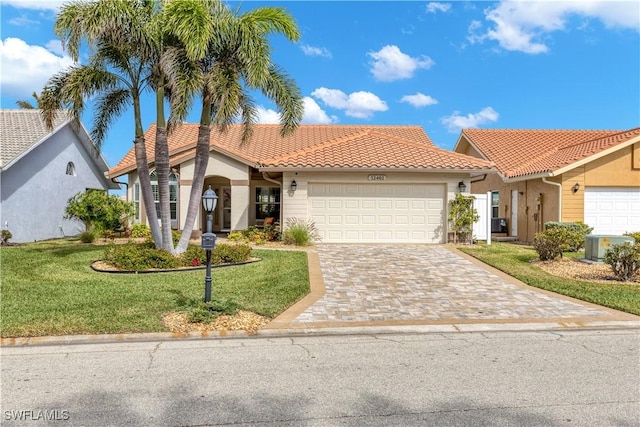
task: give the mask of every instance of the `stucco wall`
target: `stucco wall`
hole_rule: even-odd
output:
[[[535,233],[543,230],[544,222],[559,220],[558,203],[559,189],[553,185],[545,183],[540,179],[511,183],[504,183],[498,174],[489,174],[485,180],[471,183],[471,191],[475,194],[483,194],[489,191],[499,191],[499,218],[507,218],[508,230],[511,230],[511,209],[517,209],[517,238],[521,241],[532,241]],[[518,191],[518,207],[512,206],[512,191]]]
[[[98,169],[90,155],[69,126],[60,130],[2,173],[1,182],[1,226],[10,230],[13,235],[12,242],[26,242],[75,235],[85,230],[83,224],[76,221],[62,219],[68,199],[74,195],[87,189],[108,189],[107,182],[102,172]],[[76,176],[66,175],[67,164],[71,161],[75,166]]]

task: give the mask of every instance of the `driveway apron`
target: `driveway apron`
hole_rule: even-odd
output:
[[[378,244],[374,245],[354,244],[321,244],[317,249],[326,292],[323,296],[292,320],[292,324],[304,324],[392,321],[439,321],[448,320],[509,321],[574,319],[578,318],[598,320],[612,318],[615,314],[610,310],[532,288],[490,271],[442,245]]]

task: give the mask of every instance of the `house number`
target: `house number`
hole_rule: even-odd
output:
[[[368,177],[368,181],[385,181],[387,177],[386,175],[369,175]]]

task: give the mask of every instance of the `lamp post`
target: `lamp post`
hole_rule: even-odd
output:
[[[201,243],[202,248],[206,251],[206,262],[205,289],[205,303],[211,302],[211,253],[215,246],[216,237],[212,230],[212,225],[213,217],[212,213],[216,207],[218,197],[213,189],[209,186],[202,196],[203,209],[207,212],[207,224],[206,233],[203,233]]]

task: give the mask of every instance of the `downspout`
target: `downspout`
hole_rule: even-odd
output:
[[[557,182],[547,181],[547,177],[543,177],[542,180],[543,183],[555,186],[557,186],[559,191],[558,198],[558,222],[562,222],[562,184]]]
[[[111,180],[112,182],[117,184],[124,185],[125,187],[125,191],[127,202],[128,200],[128,189],[129,187],[128,182],[123,182],[115,180],[117,179],[112,178]]]
[[[279,186],[282,192],[282,183],[268,176],[268,172],[263,171],[262,174],[263,177],[266,181],[277,184]],[[283,208],[282,204],[284,199],[285,198],[281,197],[280,216],[278,220],[282,228],[282,222]]]

